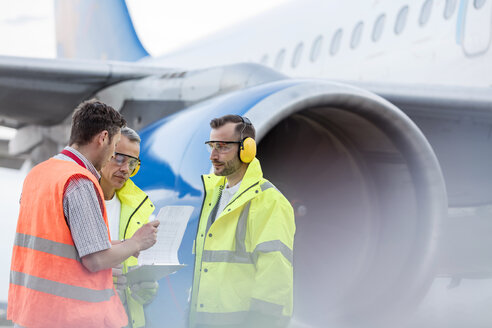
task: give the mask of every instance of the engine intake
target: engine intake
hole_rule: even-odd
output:
[[[255,86],[202,102],[162,120],[142,131],[142,172],[137,181],[150,195],[157,207],[174,204],[190,204],[200,207],[202,191],[200,174],[209,173],[211,165],[203,143],[211,132],[208,123],[212,118],[232,113],[247,116],[257,129],[258,154],[265,176],[277,186],[291,202],[295,210],[297,227],[294,255],[294,314],[291,327],[325,327],[331,324],[340,327],[381,326],[390,321],[389,314],[398,317],[418,302],[434,278],[434,263],[440,223],[447,210],[446,190],[439,165],[430,145],[414,123],[394,105],[371,93],[341,84],[306,80],[285,80]],[[198,222],[197,210],[185,233],[178,257],[189,266],[172,277],[170,281],[179,300],[185,305],[192,278],[193,257],[190,253]],[[171,293],[160,292],[162,298],[151,305],[160,314],[162,303],[171,304]]]

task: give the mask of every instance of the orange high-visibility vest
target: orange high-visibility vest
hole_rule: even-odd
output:
[[[24,182],[21,198],[20,209],[12,258],[10,284],[9,289],[7,318],[21,326],[30,328],[41,327],[119,327],[127,325],[127,316],[119,298],[113,287],[112,270],[108,269],[92,273],[83,266],[79,257],[63,212],[63,194],[70,177],[77,175],[88,177],[94,184],[103,200],[103,193],[96,178],[87,170],[76,163],[52,158],[34,167],[27,176]],[[105,208],[103,215],[106,226],[109,225]]]

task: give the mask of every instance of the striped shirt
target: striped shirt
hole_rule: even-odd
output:
[[[103,218],[104,203],[92,181],[82,176],[73,176],[69,181],[64,193],[63,200],[64,215],[69,226],[74,243],[80,257],[110,248],[111,244],[108,238],[108,230]],[[69,151],[79,158],[90,172],[99,180],[100,175],[92,163],[78,151],[71,147],[64,148]],[[63,154],[58,154],[53,158],[75,162],[73,159]]]

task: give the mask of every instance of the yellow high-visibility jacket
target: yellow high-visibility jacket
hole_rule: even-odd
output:
[[[220,177],[213,174],[202,176],[205,192],[195,244],[195,267],[190,312],[190,327],[198,324],[211,325],[218,323],[225,324],[240,324],[246,321],[251,312],[258,312],[277,317],[279,325],[283,324],[291,318],[293,306],[293,248],[295,229],[294,213],[291,205],[283,195],[268,180],[264,179],[259,161],[255,158],[249,165],[238,191],[212,225],[212,220],[217,210],[219,194],[226,184],[225,177]]]
[[[126,182],[123,187],[115,192],[121,203],[121,211],[119,225],[119,234],[118,238],[121,240],[131,238],[138,229],[148,222],[149,217],[155,209],[153,204],[145,193],[139,188],[129,179]],[[126,298],[128,310],[130,327],[136,328],[139,327],[145,327],[145,318],[143,305],[132,298],[130,288],[126,288]],[[123,262],[123,273],[126,274],[129,267],[137,265],[138,263],[136,258],[132,256]],[[158,292],[155,289],[154,293]]]

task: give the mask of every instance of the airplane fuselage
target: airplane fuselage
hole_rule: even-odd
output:
[[[492,71],[490,46],[492,37],[491,27],[492,5],[490,1],[453,0],[397,1],[309,1],[292,1],[281,7],[179,51],[151,60],[166,67],[201,68],[240,62],[260,63],[293,77],[306,77],[392,83],[453,85],[460,86],[489,87],[492,83]]]

